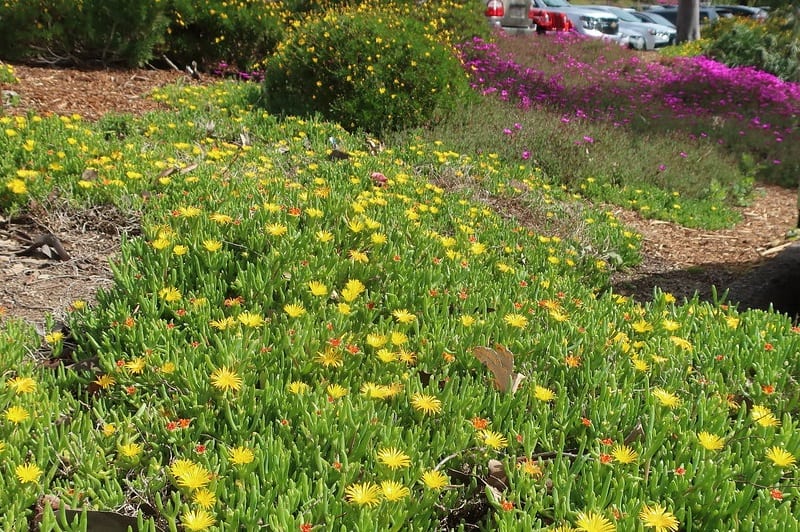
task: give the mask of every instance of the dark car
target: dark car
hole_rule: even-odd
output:
[[[658,14],[670,21],[672,24],[677,25],[677,20],[678,10],[677,6],[654,6],[649,8],[644,12]],[[699,10],[700,25],[705,25],[714,22],[720,18],[720,14],[716,11],[715,7],[707,6],[701,6]]]
[[[752,18],[758,20],[765,20],[768,15],[767,11],[763,8],[750,6],[738,5],[714,5],[715,9],[720,16],[731,16]]]

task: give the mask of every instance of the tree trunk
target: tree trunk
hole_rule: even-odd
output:
[[[700,38],[699,15],[699,0],[679,0],[677,19],[677,34],[676,39],[677,43],[697,40]]]

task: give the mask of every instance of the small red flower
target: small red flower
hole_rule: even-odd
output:
[[[776,388],[772,385],[766,384],[768,385],[762,385],[762,390],[765,394],[770,395],[774,393]]]
[[[603,453],[601,453],[599,457],[601,463],[603,464],[607,464],[612,462],[613,460],[613,456],[609,454]]]
[[[289,425],[289,421],[286,419],[282,419],[280,423],[281,423],[282,426],[287,426]]]
[[[592,421],[588,418],[582,417],[581,420],[582,425],[588,427],[592,425]]]
[[[178,426],[181,428],[187,428],[190,426],[191,420],[189,419],[184,418],[180,418],[179,420],[178,418]]]
[[[342,467],[342,465],[340,462],[336,461],[335,460],[332,464],[332,466],[336,471],[340,471]]]
[[[357,345],[353,344],[348,344],[346,348],[346,349],[349,353],[354,355],[359,353],[360,349]]]
[[[339,338],[332,338],[328,340],[329,345],[333,347],[339,347],[341,344],[342,340]]]
[[[600,440],[603,445],[609,446],[613,444],[613,439],[609,438],[605,438]]]
[[[519,283],[519,286],[523,288],[527,287],[528,285],[527,281],[523,280],[522,279]]]
[[[202,444],[196,444],[195,447],[195,452],[199,454],[204,454],[206,450],[206,446]]]
[[[504,511],[508,511],[513,510],[514,506],[513,502],[507,500],[503,500],[501,503],[501,507]]]
[[[765,343],[764,348],[767,351],[772,351],[774,348],[774,346],[770,343]]]
[[[684,475],[686,471],[684,467],[680,466],[676,468],[675,467],[674,473],[677,475],[682,476]]]
[[[780,490],[775,488],[775,489],[770,490],[770,496],[775,500],[779,501],[783,499],[783,494]]]
[[[137,391],[135,386],[129,386],[125,388],[126,393],[129,395],[134,395],[136,392]]]
[[[308,523],[304,523],[300,525],[300,532],[312,532],[313,528],[313,525]]]
[[[174,421],[169,421],[166,426],[167,430],[169,431],[173,431],[177,429],[178,428],[178,424]]]

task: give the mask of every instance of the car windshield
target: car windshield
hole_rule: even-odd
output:
[[[564,0],[543,0],[544,4],[545,4],[549,7],[571,7],[571,5],[568,1]]]
[[[650,13],[645,16],[651,20],[652,22],[672,27],[674,25],[667,19],[660,15],[654,13]]]
[[[641,22],[639,19],[626,10],[620,8],[612,7],[608,7],[603,9],[605,9],[617,16],[618,20],[629,22]]]

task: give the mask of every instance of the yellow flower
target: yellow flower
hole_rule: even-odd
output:
[[[207,486],[211,481],[211,473],[202,466],[197,464],[192,463],[191,465],[182,470],[180,475],[175,475],[177,479],[177,484],[190,490],[196,490]]]
[[[230,461],[235,465],[243,465],[248,464],[253,462],[255,458],[254,452],[250,449],[246,447],[241,446],[232,448],[228,451]]]
[[[20,483],[37,483],[43,472],[36,464],[33,463],[19,464],[15,469],[15,474]]]
[[[309,290],[313,296],[321,297],[328,295],[328,288],[322,283],[318,281],[309,281],[308,284]]]
[[[675,516],[665,508],[659,505],[655,505],[651,507],[644,505],[639,514],[639,518],[647,528],[654,528],[656,532],[674,532],[678,530],[679,522]]]
[[[64,334],[60,331],[55,331],[45,335],[44,338],[47,343],[51,345],[60,342],[64,339]]]
[[[412,322],[416,319],[416,316],[408,311],[407,309],[399,309],[392,312],[392,314],[398,323],[404,324],[408,324]]]
[[[220,213],[213,213],[208,218],[216,223],[223,224],[229,224],[233,222],[233,218],[228,215]]]
[[[482,430],[479,434],[484,443],[488,446],[494,449],[500,449],[506,447],[508,444],[508,440],[500,433],[495,431],[489,430]]]
[[[366,482],[359,484],[353,484],[345,488],[345,493],[347,501],[356,504],[361,505],[372,506],[377,505],[380,501],[381,490],[378,486],[370,482]]]
[[[104,435],[104,436],[109,437],[116,433],[116,429],[117,430],[115,425],[111,423],[103,424],[102,431]]]
[[[134,374],[138,374],[142,373],[146,365],[146,361],[141,357],[137,357],[125,363],[124,366],[127,370]]]
[[[487,248],[485,244],[479,242],[475,242],[471,244],[470,248],[470,252],[474,255],[480,255],[486,252]]]
[[[771,411],[768,407],[757,405],[753,405],[751,412],[751,416],[754,421],[761,426],[766,427],[772,427],[779,426],[781,423]]]
[[[213,253],[221,249],[222,245],[222,242],[212,239],[207,239],[202,242],[203,247],[208,251]]]
[[[477,320],[472,316],[470,315],[462,315],[460,319],[461,323],[464,327],[469,327],[475,324]]]
[[[375,245],[380,245],[385,244],[388,240],[387,236],[385,234],[381,233],[373,233],[370,238],[371,242]]]
[[[273,224],[268,224],[265,229],[268,234],[275,237],[279,237],[285,235],[289,229],[286,226],[278,223]]]
[[[346,303],[337,303],[337,310],[340,314],[345,315],[349,315],[351,312],[351,306]]]
[[[193,510],[187,510],[181,517],[181,521],[184,528],[191,531],[200,531],[205,530],[212,526],[216,523],[215,519],[209,512],[204,509],[195,509]]]
[[[334,235],[328,231],[324,230],[320,230],[315,233],[315,236],[318,241],[322,243],[326,243],[332,241],[334,237]]]
[[[649,364],[645,360],[641,358],[637,355],[633,355],[631,358],[631,362],[633,363],[634,368],[640,371],[649,371]]]
[[[30,393],[35,391],[37,387],[37,383],[33,378],[29,377],[15,377],[8,380],[7,385],[14,390],[16,394],[21,394]]]
[[[164,300],[168,302],[173,302],[180,301],[182,297],[180,291],[173,287],[165,287],[159,291],[159,297]]]
[[[19,179],[10,179],[6,184],[7,189],[14,194],[20,195],[24,195],[28,192],[26,184],[23,180]]]
[[[557,395],[551,390],[540,385],[536,385],[534,389],[534,394],[535,398],[541,401],[546,402],[552,401]]]
[[[577,530],[584,532],[614,532],[616,529],[615,525],[607,518],[597,513],[589,511],[588,513],[580,512],[577,517]]]
[[[408,467],[411,463],[410,457],[398,449],[393,447],[379,449],[377,456],[377,460],[388,467],[393,470]]]
[[[720,437],[714,434],[705,431],[701,431],[703,432],[698,433],[698,440],[701,446],[708,450],[714,451],[718,451],[724,448],[724,440]]]
[[[296,395],[301,395],[305,393],[309,390],[310,386],[306,383],[301,381],[293,381],[287,387],[289,392]]]
[[[2,454],[6,447],[6,443],[1,440],[0,441],[0,454]]]
[[[390,341],[392,345],[399,346],[405,344],[408,340],[408,336],[399,331],[393,331],[390,336]]]
[[[381,490],[384,497],[387,501],[397,501],[407,497],[410,493],[410,489],[401,483],[396,481],[383,481],[381,484]]]
[[[293,304],[286,304],[283,308],[285,313],[291,317],[296,318],[301,316],[306,313],[306,311],[302,304],[297,304],[291,303]]]
[[[189,249],[187,246],[183,245],[175,245],[173,248],[173,254],[177,256],[181,256],[185,255],[188,251]]]
[[[204,509],[208,509],[214,506],[216,501],[216,497],[213,492],[206,488],[201,488],[194,492],[193,497],[193,501],[199,506]]]
[[[680,404],[680,398],[674,394],[660,388],[656,388],[652,391],[652,395],[664,406],[670,408],[674,408]]]
[[[9,407],[6,411],[5,416],[7,420],[13,423],[17,424],[23,422],[29,418],[29,412],[24,408],[16,405]]]
[[[449,479],[446,474],[438,470],[428,470],[422,474],[421,481],[430,489],[435,490],[439,490],[449,485]]]
[[[796,462],[796,457],[791,453],[777,446],[774,446],[766,452],[766,457],[772,461],[777,467],[785,468],[793,466]]]
[[[211,320],[209,323],[212,327],[218,330],[226,330],[231,328],[235,326],[236,322],[231,316],[228,316],[218,320]]]
[[[386,344],[387,340],[386,336],[381,334],[375,333],[369,333],[366,339],[366,343],[370,346],[378,349],[382,347]]]
[[[343,358],[341,352],[329,346],[323,352],[318,352],[315,360],[325,367],[339,367],[343,366]]]
[[[638,320],[632,324],[632,327],[635,332],[640,333],[650,332],[653,331],[653,327],[650,323],[645,320]]]
[[[524,316],[520,314],[515,313],[511,313],[504,316],[503,320],[510,326],[518,328],[525,328],[528,323],[528,319]]]
[[[612,449],[611,453],[615,460],[623,464],[627,464],[635,462],[638,458],[638,453],[633,450],[633,449],[626,445],[617,445]]]
[[[327,386],[326,390],[329,396],[333,399],[338,399],[348,394],[348,390],[340,385],[336,384],[331,384]]]
[[[249,312],[250,311],[244,311],[237,316],[238,321],[247,327],[252,328],[256,328],[260,327],[264,324],[264,320],[262,316],[258,314]]]
[[[732,316],[726,316],[725,320],[728,327],[732,329],[736,329],[739,325],[740,319]]]
[[[670,336],[670,339],[674,345],[685,351],[691,352],[693,349],[692,343],[683,338],[675,336]]]
[[[680,328],[680,323],[673,320],[665,319],[662,322],[662,326],[665,331],[669,332],[673,332]]]
[[[235,371],[231,370],[225,366],[216,369],[210,374],[210,379],[213,386],[222,391],[226,392],[230,390],[237,391],[242,387],[242,380]]]
[[[353,279],[347,281],[345,287],[342,291],[342,296],[346,302],[351,302],[355,300],[360,294],[364,292],[366,288],[362,282],[358,280],[351,280]]]
[[[435,414],[441,411],[442,405],[441,401],[434,396],[420,393],[415,393],[412,397],[411,402],[412,406],[415,410],[423,412],[425,414]]]
[[[129,442],[127,443],[118,445],[118,452],[123,456],[130,459],[135,458],[142,453],[144,447],[140,444]]]

